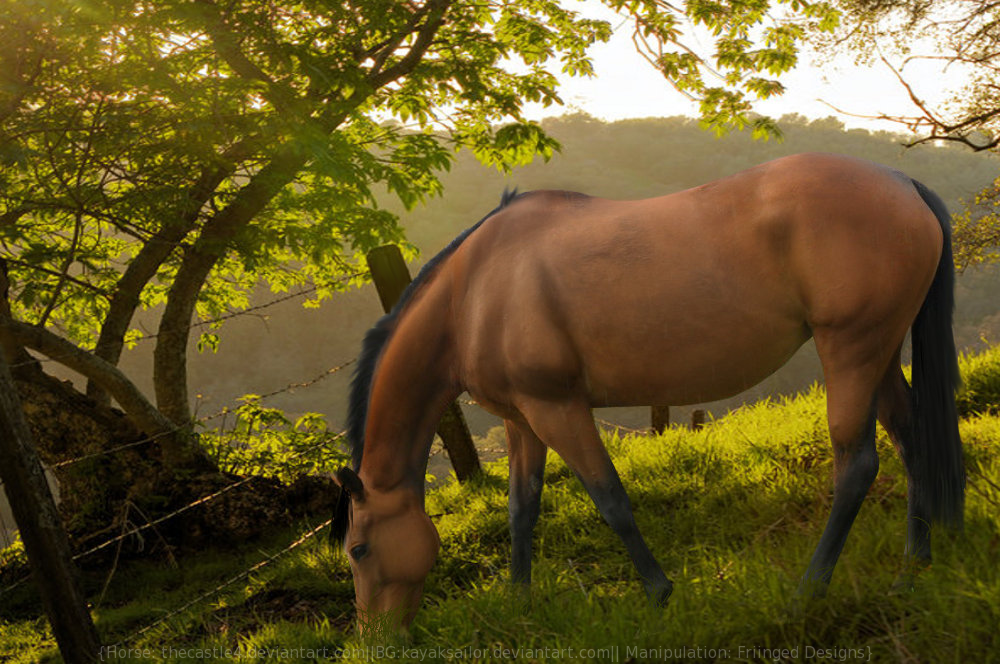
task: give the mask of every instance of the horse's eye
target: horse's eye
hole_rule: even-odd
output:
[[[350,554],[352,558],[356,561],[360,561],[368,552],[368,544],[360,544],[355,546],[350,549]]]

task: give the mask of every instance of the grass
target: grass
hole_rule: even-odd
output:
[[[959,412],[963,416],[980,413],[997,413],[1000,408],[1000,346],[994,346],[980,353],[963,355],[958,359],[964,382],[964,388],[957,400]]]
[[[611,661],[712,660],[723,661],[989,661],[998,658],[993,643],[1000,616],[1000,583],[996,562],[1000,547],[1000,420],[986,407],[961,422],[970,475],[964,535],[935,534],[935,564],[920,576],[916,591],[898,596],[888,592],[901,563],[905,531],[905,476],[894,450],[879,430],[880,473],[856,522],[826,598],[803,606],[789,601],[829,512],[832,463],[822,390],[816,387],[797,397],[747,406],[694,432],[676,427],[659,436],[610,436],[606,442],[631,497],[639,527],[676,588],[667,608],[649,605],[622,544],[603,523],[579,482],[559,459],[550,454],[535,548],[534,579],[530,599],[508,589],[507,472],[504,460],[486,465],[486,477],[467,485],[451,483],[430,492],[426,503],[442,535],[441,555],[427,582],[425,598],[408,640],[363,641],[353,629],[351,576],[345,559],[320,536],[139,636],[129,636],[287,545],[309,526],[301,523],[252,548],[236,551],[217,550],[182,559],[176,570],[141,561],[121,566],[94,615],[105,642],[122,642],[121,661],[326,661],[335,655],[347,661],[512,661],[600,660]],[[59,660],[46,623],[38,618],[27,588],[20,588],[0,611],[0,661],[25,662]],[[92,598],[105,580],[106,570],[87,576]]]

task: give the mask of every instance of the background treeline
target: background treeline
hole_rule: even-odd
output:
[[[741,133],[715,138],[691,119],[679,117],[639,119],[607,123],[579,114],[544,121],[545,129],[561,142],[563,150],[547,162],[540,161],[506,175],[480,165],[469,153],[461,153],[452,171],[443,177],[444,195],[411,212],[386,205],[401,215],[410,241],[422,252],[411,268],[412,274],[451,239],[494,207],[504,187],[569,189],[612,198],[637,198],[661,195],[707,182],[786,154],[809,151],[842,153],[890,165],[928,184],[944,198],[953,211],[959,210],[998,175],[998,159],[957,147],[903,147],[904,137],[890,133],[847,130],[834,118],[810,121],[797,115],[783,118],[781,125],[786,140],[761,142]],[[208,413],[246,393],[262,394],[320,373],[357,355],[363,334],[382,313],[371,286],[339,296],[317,308],[303,308],[301,300],[292,299],[225,323],[217,352],[192,353],[190,367],[193,394],[198,395],[200,413]],[[971,349],[1000,338],[1000,271],[989,266],[967,270],[960,278],[955,328],[960,348]],[[767,395],[794,393],[822,376],[810,343],[780,371],[760,385],[732,399],[698,406],[717,414]],[[349,371],[343,371],[313,387],[279,395],[267,403],[295,414],[310,411],[326,414],[332,426],[339,427],[345,410]],[[123,368],[149,388],[147,348],[140,345],[123,359]],[[607,409],[598,415],[631,427],[648,425],[647,409]],[[477,409],[466,408],[471,426],[481,436],[499,422]],[[263,291],[257,298],[258,305],[276,297]],[[675,409],[676,419],[687,419],[689,409]]]

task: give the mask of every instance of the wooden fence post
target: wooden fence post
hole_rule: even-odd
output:
[[[669,426],[670,422],[670,410],[669,406],[651,406],[651,425],[654,432],[661,435]]]
[[[699,430],[703,428],[706,420],[706,412],[702,409],[695,409],[691,415],[691,430]]]
[[[456,473],[457,479],[462,482],[481,472],[481,465],[467,423],[457,402],[453,402],[448,408],[437,427],[437,433],[441,438]],[[385,245],[374,249],[367,254],[366,259],[384,310],[389,313],[411,280],[411,278],[398,246],[393,245]]]
[[[100,641],[79,585],[68,540],[33,444],[4,352],[0,349],[0,475],[16,521],[43,604],[64,661],[70,664],[96,663],[100,655]]]

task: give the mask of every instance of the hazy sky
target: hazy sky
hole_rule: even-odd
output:
[[[591,51],[597,74],[592,78],[565,78],[560,93],[567,107],[530,110],[533,117],[561,114],[576,109],[606,120],[648,116],[697,115],[697,107],[676,91],[636,51],[631,39],[631,25],[621,25],[609,43],[596,45]],[[788,90],[779,98],[760,103],[757,107],[760,112],[777,117],[787,113],[797,113],[814,119],[834,115],[850,127],[904,131],[903,125],[840,115],[823,101],[849,112],[862,115],[892,114],[913,115],[915,110],[905,91],[890,71],[880,63],[874,67],[856,66],[850,58],[840,58],[832,65],[817,66],[808,54],[804,54],[797,69],[780,78]],[[945,91],[940,84],[942,78],[939,66],[925,62],[914,62],[906,68],[907,77],[924,99],[933,102],[943,98]],[[600,3],[586,2],[586,14],[608,20],[618,26],[622,21]]]

